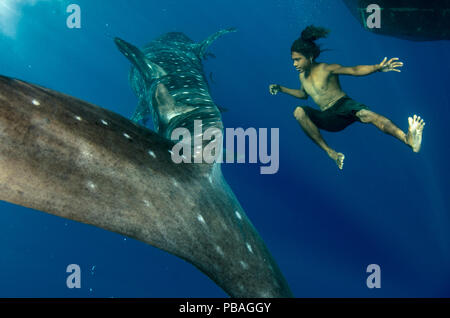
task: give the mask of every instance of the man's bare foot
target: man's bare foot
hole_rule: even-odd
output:
[[[413,118],[411,117],[408,118],[409,125],[408,132],[406,138],[407,142],[412,148],[415,153],[419,152],[421,147],[423,129],[425,125],[425,122],[418,116],[414,115]]]
[[[328,153],[329,157],[335,161],[339,169],[343,170],[343,167],[345,156],[344,154],[333,151],[332,151]]]

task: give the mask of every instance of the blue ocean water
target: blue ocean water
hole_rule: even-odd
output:
[[[236,27],[239,32],[226,35],[213,44],[210,50],[216,57],[205,61],[205,74],[212,74],[211,92],[215,103],[229,110],[222,115],[225,127],[280,128],[280,169],[275,175],[261,175],[256,164],[222,164],[224,176],[276,260],[296,297],[450,297],[450,208],[449,203],[450,173],[446,163],[449,150],[447,123],[449,117],[450,45],[448,41],[414,42],[372,34],[363,30],[340,0],[321,0],[224,1],[218,0],[114,0],[78,1],[0,0],[0,74],[20,79],[66,93],[130,117],[137,103],[128,82],[129,63],[115,47],[113,37],[118,36],[137,45],[144,45],[163,33],[179,30],[198,42],[222,28]],[[0,206],[0,297],[225,297],[225,293],[208,278],[191,265],[163,251],[117,234],[1,201]],[[322,133],[330,146],[346,155],[344,170],[340,172],[333,162],[305,136],[292,114],[295,106],[314,103],[283,95],[271,96],[267,85],[275,83],[294,88],[299,88],[298,76],[290,58],[290,45],[310,23],[332,29],[330,37],[319,41],[328,50],[320,55],[319,61],[346,65],[377,64],[385,57],[398,57],[405,63],[402,72],[377,73],[366,77],[341,77],[342,88],[352,97],[406,129],[408,116],[419,113],[426,121],[422,150],[418,155],[393,138],[382,133],[372,126],[356,123],[340,133]],[[66,7],[72,3],[79,4],[82,15],[82,29],[68,29]],[[68,289],[66,267],[70,264],[79,264],[82,271],[81,289]],[[369,289],[366,284],[368,264],[378,264],[381,269],[381,289]]]

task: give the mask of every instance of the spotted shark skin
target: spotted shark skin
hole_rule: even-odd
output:
[[[209,86],[204,74],[202,62],[206,55],[209,47],[214,41],[228,33],[235,32],[234,27],[216,32],[201,43],[196,43],[184,34],[179,32],[172,32],[163,35],[146,45],[141,49],[119,38],[114,39],[118,48],[130,61],[132,65],[129,78],[131,86],[139,100],[138,106],[132,118],[135,122],[145,124],[151,117],[155,130],[162,136],[170,140],[174,128],[186,128],[194,136],[194,120],[200,120],[203,131],[209,128],[215,128],[223,132],[223,127],[220,110],[213,101],[209,92]],[[206,146],[207,141],[200,146]],[[195,149],[191,152],[196,155]]]
[[[0,76],[0,200],[20,205],[115,232],[144,242],[178,256],[197,267],[232,297],[293,297],[281,272],[261,238],[246,215],[221,173],[220,164],[175,164],[171,157],[172,141],[111,111],[52,90],[11,78]]]

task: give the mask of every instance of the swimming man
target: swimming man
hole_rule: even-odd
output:
[[[347,96],[340,86],[339,75],[365,76],[377,72],[386,72],[393,71],[400,72],[399,68],[404,64],[394,57],[388,61],[386,57],[380,64],[372,65],[362,65],[351,67],[345,67],[338,64],[321,63],[316,61],[321,51],[314,41],[319,38],[326,37],[329,31],[321,27],[309,26],[302,32],[301,37],[294,42],[291,48],[291,54],[294,66],[299,72],[299,77],[301,84],[301,89],[291,89],[275,84],[269,85],[269,90],[272,95],[282,92],[301,99],[307,99],[309,95],[319,107],[320,111],[307,106],[296,107],[294,115],[306,134],[334,160],[340,169],[342,170],[345,156],[329,147],[318,129],[334,132],[341,131],[354,122],[371,123],[384,132],[395,137],[410,147],[415,152],[419,152],[422,140],[422,134],[425,123],[420,117],[415,115],[408,118],[409,127],[406,134],[387,118],[372,111],[365,105],[359,103]]]

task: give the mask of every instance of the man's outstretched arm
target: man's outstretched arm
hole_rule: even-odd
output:
[[[287,88],[277,84],[272,84],[269,86],[269,90],[272,95],[275,95],[279,92],[285,93],[294,97],[301,99],[308,99],[308,95],[303,88],[299,89],[293,89]]]
[[[326,70],[333,74],[340,75],[365,76],[373,73],[378,71],[385,72],[391,71],[402,72],[397,68],[403,66],[403,63],[398,61],[398,58],[393,58],[388,61],[387,62],[387,58],[383,58],[385,59],[379,64],[373,65],[362,65],[350,67],[346,67],[338,64],[327,64],[325,67]]]

